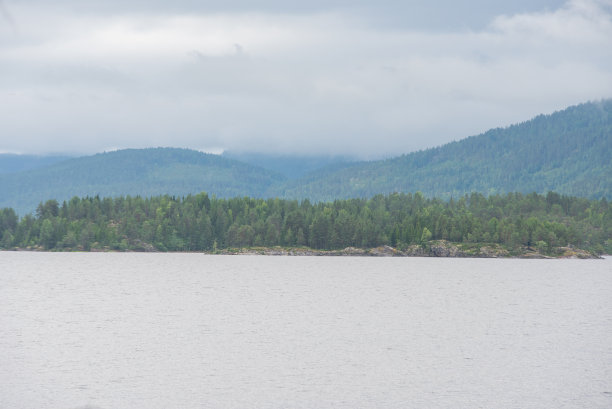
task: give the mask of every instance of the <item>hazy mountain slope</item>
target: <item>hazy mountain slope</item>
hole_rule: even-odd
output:
[[[317,170],[331,166],[344,166],[356,161],[356,159],[342,156],[330,156],[320,155],[316,156],[294,155],[267,154],[261,153],[247,153],[227,151],[222,154],[222,156],[277,172],[291,179],[297,179]]]
[[[307,197],[316,200],[331,200],[336,198],[367,197],[379,193],[420,191],[428,195],[445,198],[454,197],[473,191],[489,194],[514,191],[543,193],[552,190],[562,193],[593,198],[612,197],[612,99],[596,103],[581,104],[550,115],[541,115],[529,121],[506,128],[494,129],[483,134],[435,148],[412,153],[388,160],[358,163],[336,170],[321,169],[298,180],[286,182],[283,186],[273,186],[267,194],[293,198]]]
[[[154,149],[130,149],[71,159],[43,168],[19,173],[0,175],[0,207],[13,207],[21,214],[32,211],[39,202],[54,198],[61,202],[74,196],[98,195],[102,196],[135,195],[147,196],[164,194],[181,195],[203,191],[222,197],[228,197],[248,195],[258,197],[272,184],[284,180],[283,176],[267,170],[222,157],[190,150],[169,148],[158,148]]]
[[[275,172],[224,157],[190,150],[167,148],[125,150],[66,160],[46,167],[16,173],[0,174],[0,207],[12,207],[21,214],[34,210],[39,202],[54,198],[60,201],[76,196],[161,195],[184,195],[203,191],[223,197],[243,196],[260,197],[307,198],[317,201],[356,197],[369,197],[379,193],[420,191],[427,195],[444,198],[455,197],[474,191],[486,194],[516,191],[544,193],[551,190],[566,194],[591,198],[612,197],[612,99],[603,102],[578,105],[550,115],[541,115],[529,121],[502,129],[493,129],[483,134],[435,148],[381,161],[350,163],[337,162],[294,180]],[[271,169],[300,170],[307,166],[322,166],[323,162],[298,164],[294,167],[284,158],[262,155]]]
[[[29,155],[7,154],[0,154],[0,174],[17,172],[44,167],[68,159],[68,156],[45,156]]]

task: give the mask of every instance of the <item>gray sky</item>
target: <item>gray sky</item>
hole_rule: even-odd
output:
[[[400,0],[317,0],[306,2],[269,1],[123,0],[89,1],[79,0],[0,0],[0,152],[39,153],[91,153],[120,148],[159,146],[185,147],[209,151],[231,150],[283,153],[339,154],[375,158],[434,146],[586,101],[612,97],[612,0],[450,1]]]

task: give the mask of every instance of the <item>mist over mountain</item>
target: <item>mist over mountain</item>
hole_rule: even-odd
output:
[[[222,156],[243,162],[279,173],[290,179],[297,179],[317,170],[332,166],[338,168],[348,166],[352,163],[358,161],[357,159],[349,156],[319,155],[315,156],[313,155],[307,156],[255,153],[226,151]]]
[[[0,0],[0,100],[2,124],[0,151],[34,154],[64,153],[86,155],[111,150],[165,146],[190,148],[207,152],[236,151],[299,155],[350,155],[370,160],[426,149],[497,127],[517,123],[539,113],[550,113],[580,101],[612,97],[612,8],[609,0],[425,1],[317,0],[313,2],[260,1],[132,0],[83,1],[79,0]]]
[[[274,197],[320,201],[358,197],[370,197],[380,193],[420,191],[427,196],[434,196],[446,199],[472,192],[491,194],[511,192],[532,192],[545,193],[549,191],[589,198],[612,198],[612,99],[576,105],[550,115],[540,115],[528,121],[505,128],[499,128],[449,144],[384,160],[348,163],[345,158],[326,156],[317,157],[227,153],[223,156],[176,148],[129,149],[70,159],[34,169],[0,175],[0,207],[12,207],[22,214],[33,211],[40,202],[50,199],[67,200],[74,196],[169,195],[187,195],[204,191],[220,197],[246,196],[263,198]],[[0,156],[0,169],[6,168],[6,157]]]
[[[482,134],[434,148],[408,154],[387,160],[356,163],[337,170],[322,169],[295,181],[286,182],[284,186],[274,186],[268,195],[290,198],[307,197],[313,200],[333,200],[337,198],[368,197],[379,193],[420,191],[426,195],[444,198],[457,197],[472,191],[490,194],[513,192],[545,192],[551,190],[566,194],[592,198],[612,197],[612,99],[573,106],[550,115],[540,115],[528,121],[505,128],[492,129]]]
[[[46,156],[30,155],[8,154],[0,154],[0,174],[12,173],[34,169],[50,165],[68,159],[70,156]]]

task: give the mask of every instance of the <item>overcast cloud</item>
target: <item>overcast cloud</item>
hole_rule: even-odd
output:
[[[612,0],[489,2],[477,0],[457,2],[391,1],[372,7],[366,1],[314,1],[297,8],[278,1],[254,3],[243,1],[218,2],[176,1],[69,1],[0,1],[0,151],[30,153],[91,153],[127,147],[173,146],[216,151],[224,149],[282,153],[343,154],[367,157],[395,155],[448,142],[586,101],[612,97]]]

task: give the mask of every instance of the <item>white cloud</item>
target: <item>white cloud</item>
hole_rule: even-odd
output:
[[[3,126],[0,149],[10,151],[51,152],[96,152],[108,147],[181,146],[203,149],[261,150],[368,155],[391,155],[439,144],[590,99],[612,97],[612,26],[609,2],[581,0],[552,11],[498,16],[485,29],[430,32],[405,28],[386,30],[368,24],[367,18],[339,13],[279,14],[248,13],[155,15],[151,14],[89,15],[38,7],[16,6],[11,9],[18,31],[0,30],[0,116]]]

